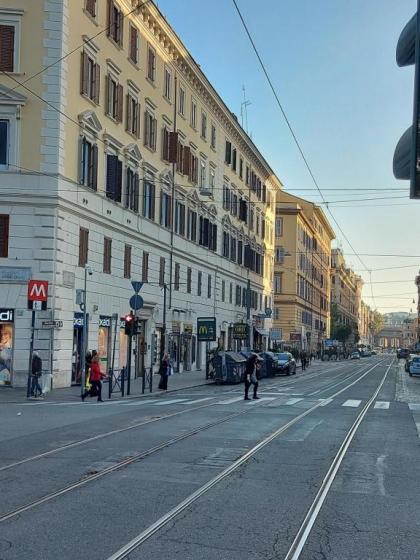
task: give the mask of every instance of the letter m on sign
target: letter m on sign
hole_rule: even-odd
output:
[[[48,293],[48,281],[40,280],[30,280],[28,284],[28,307],[31,309],[46,309],[47,305]],[[34,302],[41,302],[41,304],[34,305]]]

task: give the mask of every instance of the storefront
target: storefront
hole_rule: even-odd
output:
[[[8,386],[12,385],[13,379],[13,358],[14,336],[14,309],[8,309],[0,308],[0,386]]]
[[[103,374],[107,373],[110,365],[111,343],[111,330],[112,318],[108,316],[99,316],[98,339],[98,346],[97,350],[100,361],[100,367]]]

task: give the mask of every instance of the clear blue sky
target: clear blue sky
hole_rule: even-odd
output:
[[[397,200],[341,203],[347,207],[329,206],[335,217],[358,253],[386,253],[420,255],[420,201],[408,200],[408,183],[393,179],[392,161],[395,144],[412,120],[413,67],[399,69],[395,62],[395,49],[399,34],[416,9],[416,0],[261,0],[237,0],[286,111],[306,154],[321,189],[341,188],[343,193],[324,191],[325,200],[355,200],[359,198],[402,196]],[[254,140],[288,190],[313,201],[321,201],[314,191],[314,187],[262,73],[231,0],[198,1],[194,0],[159,0],[158,5],[230,109],[239,116],[244,83],[249,101],[249,127]],[[415,309],[411,299],[417,296],[413,278],[420,266],[420,258],[361,257],[369,269],[414,265],[414,267],[372,272],[372,279],[372,287],[377,306],[382,312]],[[404,191],[350,194],[345,188],[404,188]],[[347,261],[369,282],[370,278],[356,257],[348,256]],[[338,231],[337,237],[345,252],[352,252]],[[371,303],[371,285],[364,287],[365,300]]]

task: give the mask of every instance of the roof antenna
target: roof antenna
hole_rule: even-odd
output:
[[[241,113],[241,125],[247,134],[249,134],[248,129],[248,107],[251,103],[250,101],[246,99],[246,90],[245,85],[242,86],[243,94],[243,100],[241,104],[240,115]]]

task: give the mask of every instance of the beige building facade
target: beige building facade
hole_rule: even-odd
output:
[[[146,342],[146,367],[154,366],[158,358],[163,326],[163,287],[167,285],[166,344],[176,369],[186,370],[204,367],[206,344],[197,342],[197,317],[217,317],[217,341],[226,348],[232,347],[233,323],[247,321],[247,285],[249,280],[250,326],[253,339],[263,348],[267,345],[272,301],[275,197],[282,184],[153,2],[146,3],[126,0],[2,0],[0,8],[0,40],[2,48],[0,86],[0,313],[1,352],[7,356],[0,384],[25,384],[32,316],[27,308],[27,281],[32,278],[49,281],[48,308],[36,317],[59,321],[57,330],[43,330],[37,318],[34,343],[53,373],[55,386],[67,386],[80,380],[83,317],[76,300],[84,285],[86,264],[93,274],[87,276],[88,348],[99,348],[103,368],[108,368],[115,348],[115,366],[122,367],[127,364],[126,339],[121,318],[130,310],[131,280],[142,280],[144,305],[139,313]]]
[[[330,271],[331,243],[335,236],[334,232],[320,207],[310,202],[282,191],[277,196],[275,227],[274,302],[273,325],[281,339],[286,343],[316,351],[329,336],[330,328]]]

